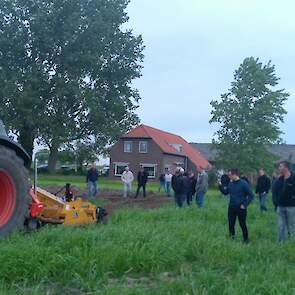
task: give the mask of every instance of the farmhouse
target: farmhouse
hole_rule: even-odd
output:
[[[157,179],[167,168],[173,173],[176,167],[180,166],[189,171],[192,170],[198,170],[211,167],[210,163],[207,160],[197,149],[192,146],[180,136],[173,134],[145,125],[140,125],[126,134],[124,134],[114,146],[110,150],[110,178],[116,178],[121,176],[126,166],[129,166],[132,171],[136,175],[141,166],[148,172],[150,178]]]

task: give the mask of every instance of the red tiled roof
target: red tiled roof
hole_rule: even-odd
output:
[[[194,148],[186,141],[180,136],[170,133],[142,124],[132,130],[126,134],[121,137],[126,138],[149,138],[153,139],[156,144],[161,148],[164,153],[166,153],[183,156],[187,156],[194,165],[199,168],[204,168],[211,167],[210,163],[207,160],[196,148]],[[174,147],[170,144],[178,144],[182,146],[182,152],[180,152]]]

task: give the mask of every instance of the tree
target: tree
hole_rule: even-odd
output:
[[[275,89],[279,80],[275,73],[275,67],[269,62],[264,65],[256,58],[251,57],[245,59],[234,75],[234,82],[231,83],[231,87],[227,93],[221,95],[221,101],[212,101],[211,105],[213,109],[211,113],[212,117],[209,123],[217,123],[221,125],[219,130],[215,134],[217,137],[213,142],[218,153],[217,166],[224,168],[237,167],[247,174],[253,173],[260,167],[264,167],[269,170],[274,168],[274,157],[266,148],[266,144],[279,143],[282,132],[278,124],[283,122],[286,112],[284,105],[289,95],[284,89]]]
[[[83,167],[88,166],[88,164],[97,160],[98,159],[98,155],[102,153],[101,152],[98,148],[95,142],[77,142],[73,148],[76,157],[77,167],[78,172],[81,174],[83,173]]]
[[[1,18],[0,51],[0,76],[4,79],[0,83],[0,95],[1,107],[0,114],[4,115],[9,127],[21,138],[29,139],[31,145],[36,137],[50,149],[49,164],[49,172],[54,170],[60,148],[72,141],[88,138],[104,138],[106,145],[114,141],[117,135],[138,123],[138,116],[134,113],[140,98],[137,90],[130,83],[141,75],[143,55],[142,36],[135,36],[131,30],[122,29],[122,25],[129,20],[125,10],[130,0],[79,0],[75,1],[67,0],[3,0],[0,9]],[[12,57],[9,61],[6,57]]]

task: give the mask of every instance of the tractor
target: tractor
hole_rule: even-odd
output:
[[[7,135],[3,122],[0,119],[0,237],[6,236],[19,229],[37,229],[39,225],[49,223],[69,225],[84,225],[98,222],[102,220],[107,214],[105,210],[95,206],[91,203],[78,198],[70,202],[66,202],[52,194],[36,186],[32,187],[29,182],[29,175],[28,170],[31,160],[29,156],[22,146],[10,139]]]

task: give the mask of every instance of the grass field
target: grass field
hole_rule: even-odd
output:
[[[239,228],[237,239],[233,241],[227,238],[226,210],[228,201],[224,198],[222,200],[216,192],[212,191],[208,195],[205,210],[200,210],[195,207],[178,209],[171,205],[156,210],[130,209],[118,210],[107,223],[83,228],[66,228],[62,226],[44,228],[35,234],[15,234],[7,240],[0,240],[0,294],[92,294],[121,295],[205,294],[237,294],[241,295],[260,294],[295,294],[295,245],[293,241],[289,241],[282,245],[278,244],[276,238],[276,217],[274,212],[260,213],[256,202],[249,208],[249,224],[251,243],[245,246],[241,241],[241,234]]]

